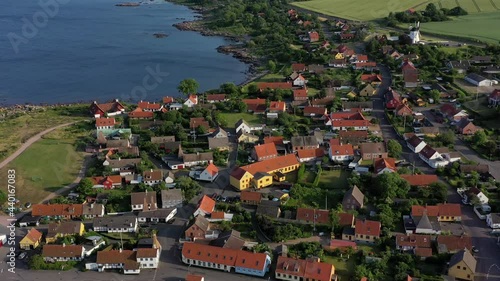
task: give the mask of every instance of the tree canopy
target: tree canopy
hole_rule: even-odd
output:
[[[192,78],[188,78],[181,81],[177,87],[178,91],[186,95],[192,94],[197,92],[198,88],[199,88],[199,84],[196,80]]]

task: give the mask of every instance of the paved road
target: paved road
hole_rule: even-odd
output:
[[[69,122],[71,123],[67,123],[56,126],[45,130],[37,134],[29,139],[24,143],[23,143],[19,149],[15,151],[15,152],[0,163],[0,169],[7,165],[9,163],[17,157],[23,152],[30,146],[37,141],[43,136],[48,133],[54,130],[76,123],[77,122]]]

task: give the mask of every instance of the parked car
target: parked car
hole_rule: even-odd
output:
[[[22,260],[26,257],[27,253],[26,252],[22,252],[18,257],[19,260]]]
[[[472,246],[472,252],[475,253],[479,253],[479,249],[478,249],[474,246]]]

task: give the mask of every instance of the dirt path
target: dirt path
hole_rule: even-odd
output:
[[[37,134],[29,139],[24,143],[23,142],[22,146],[0,163],[0,169],[7,165],[17,157],[29,147],[43,136],[48,133],[59,128],[67,126],[75,123],[77,122],[69,122],[71,123],[67,123],[56,126],[45,130]]]

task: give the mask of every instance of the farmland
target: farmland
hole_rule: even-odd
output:
[[[489,27],[496,26],[500,26],[500,0],[433,0],[429,1],[421,0],[395,1],[378,0],[364,1],[340,0],[312,0],[291,3],[292,5],[327,15],[337,17],[358,21],[376,21],[384,18],[391,12],[405,11],[411,8],[418,10],[423,10],[428,3],[435,3],[438,8],[445,8],[450,9],[459,5],[469,13],[469,15],[456,18],[450,21],[426,23],[421,25],[424,39],[426,31],[434,34],[474,38],[485,42],[496,43],[500,40],[500,31]]]

